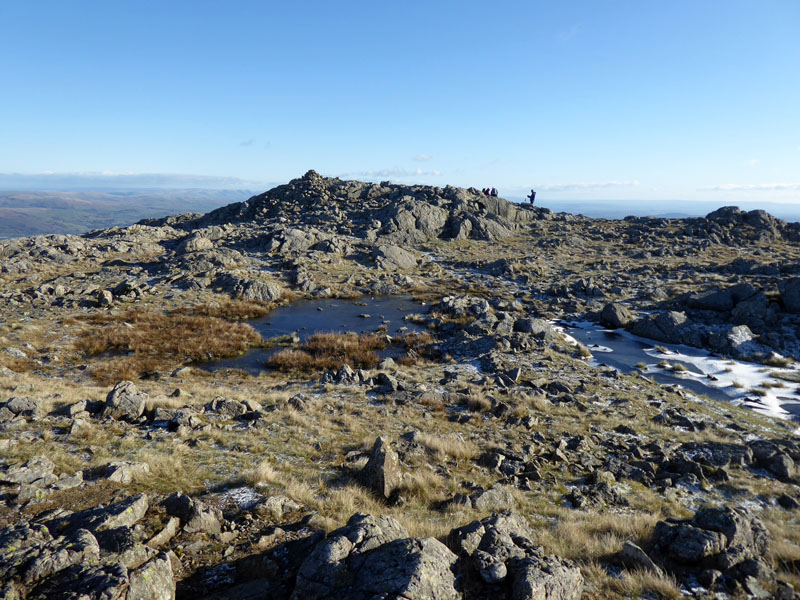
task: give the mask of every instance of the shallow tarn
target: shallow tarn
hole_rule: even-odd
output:
[[[262,317],[247,322],[266,340],[294,335],[302,342],[318,332],[349,332],[362,333],[375,332],[385,328],[386,335],[397,336],[406,333],[424,331],[424,327],[404,319],[408,315],[427,311],[427,306],[408,296],[377,296],[352,300],[342,299],[327,299],[301,300],[277,309]],[[222,369],[240,369],[255,375],[266,370],[265,362],[279,348],[261,348],[252,350],[242,356],[203,363],[196,366],[212,372]]]

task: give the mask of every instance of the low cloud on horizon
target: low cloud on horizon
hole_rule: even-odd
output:
[[[589,182],[554,184],[541,184],[538,189],[549,191],[570,191],[583,190],[604,189],[616,187],[636,187],[641,184],[638,180],[630,181]]]
[[[800,191],[800,183],[767,183],[763,184],[724,184],[700,188],[700,191],[727,192],[750,191]]]
[[[30,174],[12,173],[0,173],[0,188],[4,189],[45,190],[49,189],[56,190],[98,189],[185,188],[226,189],[254,188],[259,189],[267,183],[250,181],[235,177],[184,174],[152,173],[81,172],[68,173],[43,172]]]
[[[393,168],[346,173],[339,175],[340,178],[362,177],[371,178],[379,178],[383,177],[392,178],[392,177],[401,179],[410,177],[433,176],[437,177],[442,175],[441,171],[435,170],[425,171],[419,168],[411,171],[398,167]]]

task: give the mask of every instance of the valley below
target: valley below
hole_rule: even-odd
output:
[[[185,213],[77,234],[56,234],[0,240],[0,598],[427,599],[800,598],[800,229],[763,211],[725,207],[695,218],[591,218],[508,202],[470,189],[346,181],[309,172],[283,186],[204,214]]]

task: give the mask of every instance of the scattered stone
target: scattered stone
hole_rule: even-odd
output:
[[[361,476],[365,486],[374,491],[380,496],[387,499],[391,498],[394,492],[402,485],[402,475],[397,454],[382,437],[378,437],[375,442],[371,451],[368,462],[362,471]]]
[[[122,461],[112,461],[107,466],[106,476],[108,480],[124,484],[128,484],[138,479],[143,478],[150,473],[150,467],[148,463],[142,463]]]

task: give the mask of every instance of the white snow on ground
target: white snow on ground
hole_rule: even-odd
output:
[[[775,376],[782,374],[798,374],[798,368],[780,368],[712,356],[708,351],[682,345],[659,343],[633,335],[623,329],[609,330],[596,323],[586,321],[568,322],[567,327],[594,332],[611,332],[621,337],[647,345],[641,352],[641,362],[647,365],[644,373],[668,372],[678,379],[692,379],[706,386],[722,390],[734,404],[743,406],[763,414],[783,419],[791,418],[791,413],[783,407],[788,404],[800,404],[800,384],[785,381]],[[591,352],[614,352],[609,347],[589,345]],[[685,366],[686,370],[674,370],[660,366],[665,361],[671,365],[678,364]],[[564,333],[569,343],[577,343],[574,337]]]
[[[221,508],[226,509],[236,508],[243,509],[249,509],[261,500],[264,497],[249,486],[243,486],[228,490],[219,495],[218,502]]]

